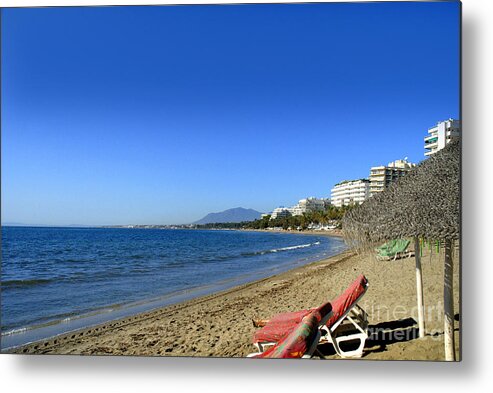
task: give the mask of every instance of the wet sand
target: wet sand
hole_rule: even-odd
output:
[[[427,248],[422,258],[427,336],[421,339],[417,339],[415,265],[414,258],[383,262],[376,260],[372,254],[368,253],[358,255],[348,251],[337,256],[294,269],[276,276],[240,286],[223,292],[191,300],[186,302],[35,343],[11,351],[18,353],[55,354],[174,356],[228,357],[243,357],[255,351],[251,338],[256,329],[251,322],[252,318],[268,318],[277,313],[315,307],[337,296],[361,273],[365,274],[371,284],[360,304],[369,314],[370,329],[379,333],[367,342],[363,359],[410,360],[443,360],[443,254],[438,255]],[[459,313],[459,274],[458,251],[454,259],[454,282],[455,314]],[[327,359],[338,359],[328,344],[319,348]],[[456,325],[456,348],[459,348],[459,321]]]

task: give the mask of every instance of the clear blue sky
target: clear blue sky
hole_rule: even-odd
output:
[[[423,139],[428,128],[443,119],[459,117],[459,4],[455,2],[426,3],[351,3],[258,5],[2,9],[2,137],[2,222],[54,225],[148,224],[188,223],[208,213],[240,206],[267,212],[280,205],[290,205],[307,196],[329,197],[331,187],[340,180],[367,177],[370,167],[406,157],[417,163],[424,159]]]

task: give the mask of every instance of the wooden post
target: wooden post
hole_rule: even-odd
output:
[[[445,252],[444,275],[444,335],[445,357],[445,361],[455,361],[454,325],[453,286],[453,272],[452,249],[452,242],[449,240],[445,240]]]
[[[418,316],[419,336],[421,338],[425,337],[424,307],[423,289],[422,276],[421,264],[420,249],[420,244],[417,235],[414,239],[415,251],[416,275],[417,299]]]

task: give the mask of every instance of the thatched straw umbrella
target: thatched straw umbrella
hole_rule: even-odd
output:
[[[460,238],[460,141],[453,141],[440,151],[421,163],[402,178],[383,192],[373,196],[361,205],[347,213],[343,221],[343,230],[347,243],[360,250],[369,249],[386,241],[398,238],[415,238],[415,248],[420,336],[424,336],[424,325],[419,238],[442,241],[445,245],[444,288],[444,331],[446,360],[455,360],[455,354],[453,328],[454,315],[453,310],[453,290],[452,243]]]

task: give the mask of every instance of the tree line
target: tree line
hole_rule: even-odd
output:
[[[341,221],[344,215],[355,206],[353,205],[339,207],[333,206],[329,206],[323,211],[306,212],[301,215],[295,216],[280,217],[273,219],[268,215],[256,220],[237,223],[214,223],[198,225],[196,227],[200,229],[256,229],[279,228],[297,230],[306,230],[310,224],[331,225],[341,228]]]

